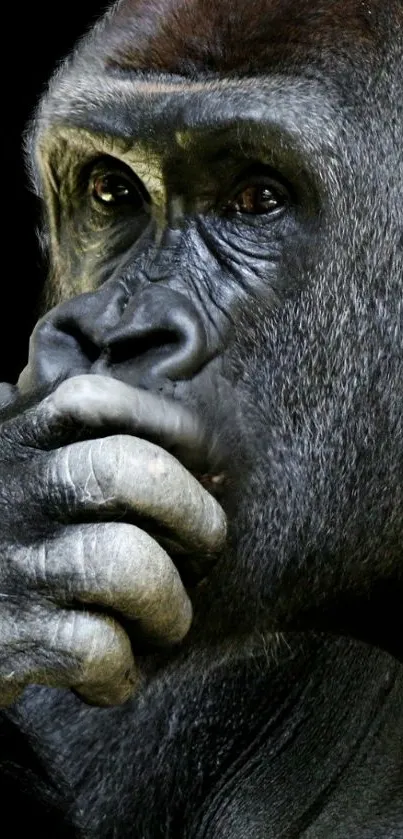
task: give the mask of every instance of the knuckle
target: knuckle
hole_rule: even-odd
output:
[[[36,546],[31,545],[15,547],[12,553],[12,558],[11,563],[13,576],[16,575],[21,576],[27,589],[34,587],[40,588],[46,585],[48,575],[47,570],[48,563],[47,558],[48,550],[47,543],[41,543]]]
[[[59,451],[57,462],[57,479],[67,487],[72,488],[76,497],[81,503],[95,504],[101,506],[110,504],[115,500],[118,492],[122,474],[125,470],[125,448],[120,437],[109,437],[70,445]]]
[[[110,500],[112,496],[110,484],[113,480],[112,475],[108,480],[108,473],[103,462],[102,446],[103,440],[72,444],[59,449],[51,455],[48,462],[45,482],[48,488],[48,494],[52,497],[53,505],[68,512],[72,512],[78,504],[102,506]]]

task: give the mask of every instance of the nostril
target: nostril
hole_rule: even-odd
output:
[[[63,323],[55,323],[49,318],[39,322],[30,340],[30,349],[28,363],[20,375],[18,385],[20,392],[25,393],[33,392],[42,388],[49,388],[56,383],[72,376],[90,372],[91,367],[95,364],[101,353],[101,349],[76,325]]]
[[[106,347],[108,334],[120,321],[127,299],[127,291],[119,284],[118,286],[107,283],[97,291],[84,294],[70,300],[55,309],[52,318],[54,327],[70,341],[75,344],[76,352],[80,354],[89,366],[94,365],[101,357]]]
[[[105,350],[98,364],[114,366],[113,375],[125,375],[127,380],[141,382],[155,382],[162,379],[176,380],[191,377],[206,359],[207,343],[203,324],[192,302],[183,295],[165,286],[154,285],[145,288],[131,298],[119,321],[109,333],[104,343]]]
[[[102,352],[102,347],[98,346],[96,342],[91,339],[89,335],[82,331],[79,325],[73,321],[64,321],[62,331],[73,338],[82,354],[87,360],[91,364],[95,363],[99,358]]]
[[[183,337],[175,330],[164,328],[160,328],[152,330],[146,331],[143,335],[139,334],[116,341],[108,345],[107,352],[110,362],[114,364],[118,364],[134,358],[138,359],[142,358],[145,360],[148,355],[152,355],[153,359],[169,354],[183,342]]]

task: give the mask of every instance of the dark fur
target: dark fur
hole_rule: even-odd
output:
[[[77,48],[53,82],[39,109],[33,132],[35,183],[45,198],[52,267],[48,300],[61,304],[48,317],[58,331],[55,340],[32,353],[31,379],[50,390],[61,376],[96,370],[91,352],[122,337],[122,288],[128,313],[163,279],[160,317],[183,295],[208,336],[197,367],[162,383],[163,391],[202,415],[227,478],[220,499],[229,517],[229,545],[194,598],[195,624],[180,650],[162,660],[144,659],[149,684],[132,703],[114,710],[89,709],[71,694],[32,687],[4,718],[5,757],[0,762],[8,785],[34,809],[35,826],[43,836],[66,835],[104,839],[202,839],[401,839],[403,835],[403,676],[402,664],[403,542],[403,344],[402,83],[403,16],[400,2],[269,2],[126,2],[120,3]],[[134,225],[95,233],[81,208],[74,169],[93,152],[82,132],[92,130],[96,150],[103,153],[105,132],[116,130],[126,149],[132,136],[147,144],[152,172],[153,156],[164,155],[192,207],[174,238],[157,243],[154,229],[133,245]],[[192,191],[212,189],[204,167],[205,139],[226,131],[224,147],[270,149],[269,164],[294,186],[291,209],[280,221],[255,233],[235,219],[230,229],[207,208],[206,215],[194,211]],[[107,373],[144,387],[156,387],[145,362],[130,349],[111,364]],[[191,129],[200,138],[181,158],[172,141],[173,131]],[[54,359],[53,380],[41,373],[44,354]],[[78,338],[71,357],[63,339],[71,333]],[[83,290],[91,296],[66,304],[62,300]]]
[[[272,72],[286,64],[300,69],[302,63],[311,68],[343,63],[344,70],[359,57],[365,57],[369,64],[379,49],[383,49],[395,24],[401,23],[401,11],[396,3],[385,4],[378,0],[362,3],[351,0],[326,0],[320,3],[299,0],[297,5],[291,0],[257,0],[252,8],[239,0],[234,0],[230,6],[216,3],[212,0],[199,0],[195,2],[162,2],[158,0],[135,0],[121,4],[105,32],[109,36],[106,56],[109,66],[127,70],[150,69],[189,77],[194,73],[214,72],[247,76],[257,72]]]

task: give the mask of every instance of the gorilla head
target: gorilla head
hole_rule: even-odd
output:
[[[356,595],[361,598],[393,578],[400,563],[402,537],[402,238],[400,121],[401,11],[398,5],[344,3],[280,3],[263,1],[250,8],[244,4],[121,2],[96,28],[54,79],[38,113],[34,135],[36,176],[46,201],[51,263],[50,301],[70,299],[47,315],[35,334],[29,367],[21,377],[21,389],[50,385],[76,373],[98,373],[175,399],[179,405],[194,408],[223,457],[217,485],[229,518],[232,547],[227,562],[217,564],[208,597],[233,612],[240,628],[260,621],[283,630],[286,623],[331,621],[347,627],[357,611]],[[202,453],[199,472],[218,471]]]
[[[403,498],[403,331],[402,86],[403,13],[400,1],[230,0],[122,0],[103,18],[58,71],[38,109],[31,136],[33,179],[43,199],[50,266],[46,310],[31,339],[30,355],[4,426],[5,464],[14,463],[7,513],[5,591],[30,591],[24,602],[25,636],[11,611],[19,642],[35,637],[35,652],[14,665],[9,702],[28,681],[72,687],[96,704],[120,702],[131,692],[133,656],[151,682],[123,719],[137,794],[135,806],[124,797],[121,764],[106,777],[93,756],[90,765],[102,779],[81,805],[88,829],[89,799],[98,831],[117,789],[136,822],[120,815],[118,831],[93,835],[128,837],[379,837],[402,823],[402,813],[373,818],[374,832],[354,832],[361,804],[352,803],[349,816],[335,828],[329,814],[347,803],[341,792],[321,821],[290,792],[296,810],[289,816],[281,786],[283,729],[262,736],[275,707],[288,702],[299,678],[310,696],[297,700],[293,725],[300,725],[312,700],[319,715],[300,747],[323,769],[314,733],[343,718],[346,701],[373,709],[386,683],[396,685],[390,719],[397,725],[402,673],[389,655],[333,636],[349,636],[401,653]],[[267,753],[277,754],[275,794],[254,785],[230,774],[258,731]],[[228,768],[236,794],[226,822],[215,821],[214,783],[221,784]],[[158,793],[146,769],[147,757],[181,764]],[[101,711],[79,709],[71,696],[60,701],[92,731]],[[194,713],[202,733],[192,751],[185,736]],[[182,799],[188,783],[203,811],[193,832],[194,805]],[[121,736],[112,726],[101,747],[110,759]],[[346,742],[365,736],[354,715]],[[148,746],[134,748],[133,731],[147,731]],[[326,741],[339,772],[344,761],[334,742]],[[152,783],[160,822],[147,811]],[[74,733],[64,765],[77,765]],[[156,645],[183,639],[183,644],[155,655]],[[314,810],[324,789],[312,783]],[[78,642],[71,629],[71,614],[79,623]],[[216,763],[211,756],[213,738],[218,738]],[[55,620],[62,628],[55,646]]]

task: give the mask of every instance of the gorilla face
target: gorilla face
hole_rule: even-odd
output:
[[[30,140],[34,183],[43,201],[50,270],[43,316],[31,339],[29,361],[16,387],[0,386],[0,489],[0,705],[12,706],[0,715],[2,815],[23,835],[26,800],[42,835],[113,839],[376,839],[402,836],[402,656],[403,432],[403,128],[402,93],[403,17],[401,0],[220,0],[121,0],[78,46],[53,79],[38,109]]]

